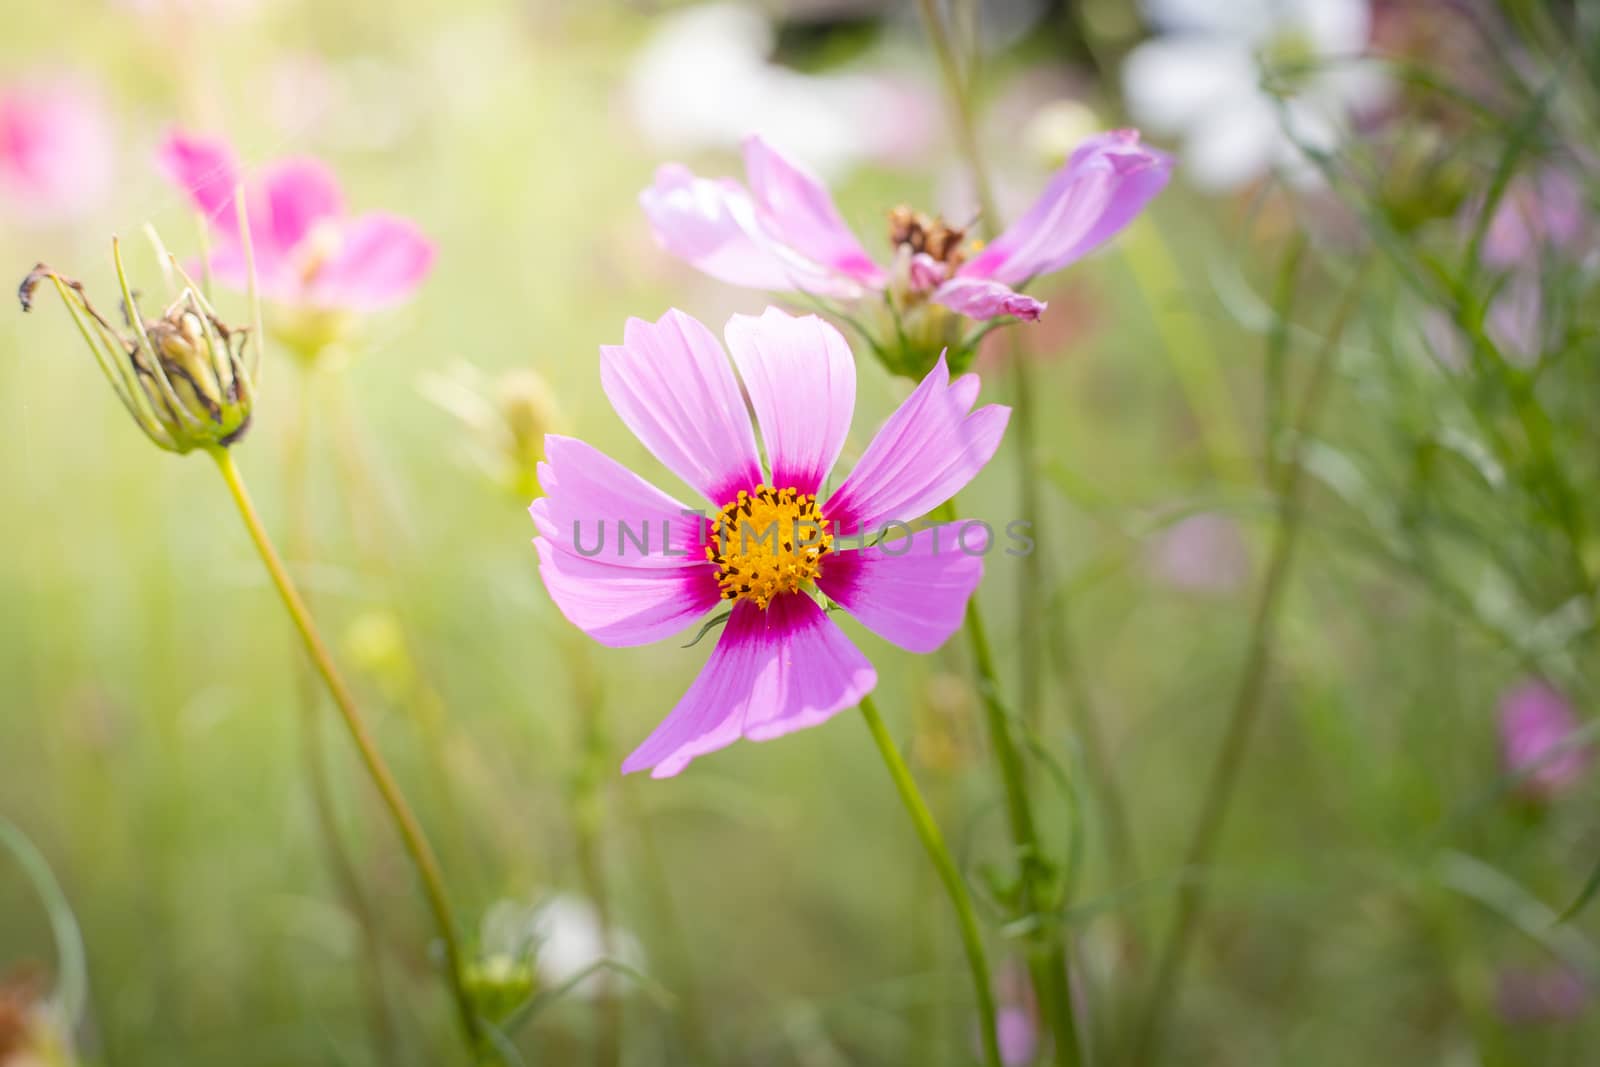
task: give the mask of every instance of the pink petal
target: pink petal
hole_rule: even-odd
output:
[[[280,161],[263,170],[258,179],[264,217],[256,220],[252,203],[252,235],[258,245],[269,243],[287,254],[304,240],[318,221],[337,219],[344,214],[344,202],[337,180],[329,168],[317,160],[305,158]]]
[[[336,250],[313,274],[306,293],[307,300],[315,305],[357,311],[372,311],[408,299],[428,274],[435,257],[435,246],[412,221],[386,214],[370,213],[344,223],[339,230]]]
[[[852,473],[823,507],[824,513],[839,529],[849,533],[874,528],[887,521],[910,522],[956,494],[985,466],[1000,444],[1011,409],[994,404],[972,411],[979,389],[978,377],[969,374],[952,382],[943,356],[906,401],[893,413],[868,446]]]
[[[871,288],[882,288],[886,277],[843,220],[825,186],[801,166],[789,160],[756,135],[745,140],[744,151],[748,183],[753,200],[763,210],[763,220],[772,234],[807,259],[831,268]]]
[[[304,298],[304,279],[291,259],[274,251],[271,245],[260,248],[252,247],[258,284],[261,294],[266,300],[287,304],[300,303]],[[235,239],[231,241],[221,240],[211,256],[211,272],[222,284],[230,288],[244,290],[249,284],[249,264],[242,245]]]
[[[1169,181],[1172,163],[1168,155],[1140,146],[1138,131],[1119,129],[1085,141],[1058,172],[1029,211],[957,272],[963,277],[995,279],[1016,286],[1033,277],[1059,269],[1089,253],[1124,228]]]
[[[908,537],[857,550],[847,550],[828,558],[818,585],[822,591],[853,614],[867,629],[912,652],[929,653],[940,647],[962,623],[967,603],[980,581],[984,570],[983,556],[992,542],[988,528],[982,523],[961,520],[928,528]]]
[[[0,207],[9,222],[29,226],[79,216],[101,205],[114,179],[114,139],[111,122],[95,87],[72,80],[53,80],[0,87]]]
[[[546,459],[538,466],[538,479],[544,495],[530,508],[541,536],[564,552],[626,567],[670,570],[704,563],[704,541],[707,518],[667,495],[612,458],[581,441],[560,435],[546,436]],[[619,529],[619,524],[627,526],[627,535]]]
[[[705,559],[699,532],[704,520],[606,455],[579,440],[553,435],[546,438],[546,458],[537,471],[544,494],[529,508],[540,536],[534,540],[540,559],[540,574],[550,595],[567,619],[601,643],[615,647],[644,644],[673,635],[715,607],[721,598],[713,568]],[[625,535],[618,526],[625,523],[630,533]]]
[[[601,385],[621,418],[655,457],[719,508],[737,496],[737,492],[761,484],[762,474],[749,415],[730,364],[715,336],[701,322],[673,309],[655,323],[629,319],[621,346],[601,346]]]
[[[703,559],[674,568],[633,566],[612,562],[608,553],[592,558],[575,555],[542,536],[534,541],[540,559],[539,571],[548,593],[566,618],[592,638],[613,648],[648,644],[676,634],[715,608],[721,599],[713,567]]]
[[[621,767],[625,774],[652,767],[654,778],[676,775],[696,757],[727,746],[740,737],[760,741],[819,724],[841,710],[855,705],[876,686],[877,675],[869,662],[808,595],[790,593],[775,600],[764,611],[748,601],[737,604],[706,666],[671,713]]]
[[[844,444],[854,410],[856,380],[854,359],[846,342],[837,329],[815,316],[793,317],[771,307],[761,317],[733,316],[725,330],[729,350],[751,399],[772,471],[772,484],[779,488],[793,488],[812,495],[823,485]]]
[[[799,291],[848,299],[860,295],[859,284],[805,257],[763,227],[750,194],[730,180],[714,181],[697,177],[681,165],[671,163],[658,169],[653,186],[641,192],[640,203],[663,249],[725,283],[775,291]]]
[[[930,297],[933,301],[969,318],[983,320],[1004,316],[1011,316],[1024,321],[1037,321],[1048,304],[1013,290],[1001,282],[986,279],[957,277],[941,285]]]
[[[166,177],[185,192],[195,210],[204,215],[216,230],[219,240],[225,244],[237,241],[237,228],[233,198],[235,189],[242,179],[237,160],[230,146],[222,139],[197,136],[173,130],[158,147],[157,162]]]

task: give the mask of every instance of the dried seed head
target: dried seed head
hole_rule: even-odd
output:
[[[24,311],[31,309],[37,288],[47,280],[54,285],[110,384],[140,428],[158,446],[177,453],[226,447],[238,440],[249,426],[254,395],[245,349],[248,331],[225,326],[198,290],[187,286],[158,318],[144,318],[133,292],[127,288],[119,252],[114,243],[114,255],[123,284],[123,317],[132,335],[113,325],[90,304],[81,285],[41,263],[23,280],[18,296]]]

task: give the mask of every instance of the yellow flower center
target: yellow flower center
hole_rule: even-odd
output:
[[[753,492],[741,491],[711,524],[707,558],[717,566],[716,576],[724,600],[753,602],[763,610],[780,593],[801,591],[818,578],[823,557],[831,550],[833,541],[828,520],[821,515],[814,495],[800,494],[796,488],[776,489],[760,484]]]

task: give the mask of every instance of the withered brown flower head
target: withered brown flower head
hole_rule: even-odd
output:
[[[227,447],[239,439],[250,425],[254,391],[245,353],[247,330],[227,327],[194,287],[186,287],[158,318],[145,318],[137,305],[137,296],[125,287],[122,311],[124,329],[117,328],[88,301],[83,285],[40,263],[24,279],[17,293],[24,311],[31,310],[36,289],[47,281],[53,283],[101,369],[136,423],[157,446],[179,453]]]

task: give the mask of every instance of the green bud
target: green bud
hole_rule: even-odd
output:
[[[464,970],[463,981],[470,999],[481,1016],[497,1023],[508,1017],[532,996],[536,983],[535,971],[529,961],[504,953],[495,953],[473,961]]]
[[[1435,126],[1420,126],[1410,130],[1390,147],[1390,155],[1383,169],[1379,194],[1391,224],[1401,233],[1409,233],[1432,221],[1457,218],[1471,190],[1474,177],[1473,168],[1443,130]]]
[[[123,292],[124,317],[131,335],[115,327],[90,304],[80,284],[39,263],[18,288],[23,311],[31,310],[35,289],[47,280],[54,285],[109,383],[139,427],[158,447],[181,454],[198,449],[213,450],[230,446],[244,434],[250,424],[254,391],[245,356],[247,330],[226,327],[196,288],[186,287],[158,318],[144,318],[126,281],[118,246],[112,245]]]

